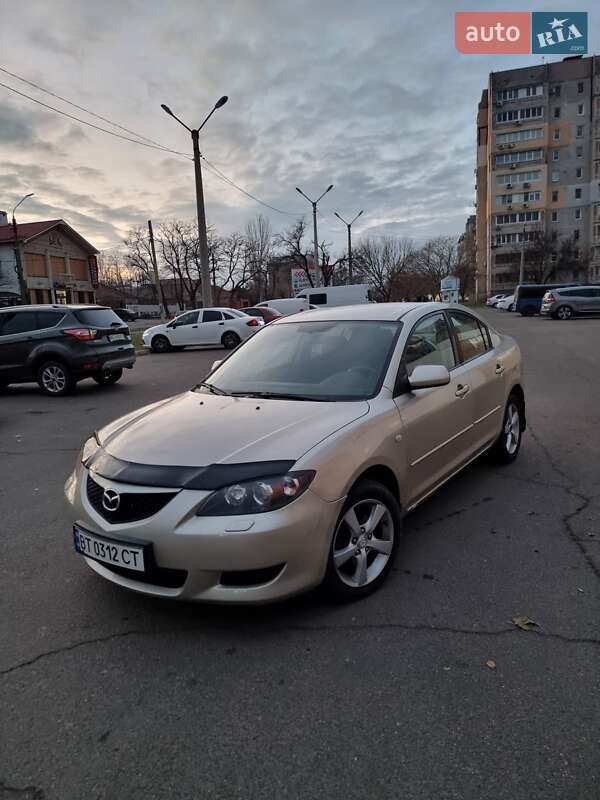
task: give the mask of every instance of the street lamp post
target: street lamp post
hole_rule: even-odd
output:
[[[200,253],[202,296],[203,307],[209,307],[212,303],[212,290],[208,252],[207,231],[203,189],[199,142],[199,133],[215,111],[227,102],[228,96],[222,96],[215,104],[200,126],[196,129],[192,129],[176,116],[167,105],[161,103],[161,108],[190,132],[193,146],[193,156],[195,171],[195,181],[198,227]]]
[[[317,222],[317,205],[324,195],[328,193],[333,187],[332,183],[315,201],[311,200],[300,188],[296,187],[296,191],[300,193],[312,205],[313,215],[313,224],[314,246],[313,251],[315,266],[317,268],[319,264],[318,245]]]
[[[334,212],[335,216],[346,225],[348,238],[348,283],[352,284],[353,276],[352,245],[351,238],[351,227],[356,220],[363,214],[363,210],[360,210],[353,220],[349,223],[344,220],[338,212]]]
[[[18,232],[15,213],[19,206],[28,198],[34,196],[34,193],[29,193],[22,198],[13,209],[12,214],[12,224],[15,243],[14,252],[15,250],[15,262],[20,294],[22,303],[27,303],[29,300],[29,295],[25,278],[24,276],[18,239]]]

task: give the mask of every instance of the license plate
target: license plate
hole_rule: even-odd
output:
[[[110,342],[123,341],[127,340],[128,337],[124,334],[115,334],[107,336]]]
[[[108,540],[97,536],[74,526],[73,530],[75,550],[83,556],[102,562],[140,572],[145,572],[144,550],[142,546],[137,546],[132,543],[119,542],[118,540]]]

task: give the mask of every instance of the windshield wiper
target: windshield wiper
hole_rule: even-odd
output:
[[[281,393],[265,391],[252,391],[248,392],[232,392],[232,396],[239,397],[246,397],[272,399],[294,400],[301,401],[328,402],[329,400],[325,398],[317,396],[311,396],[289,393]]]
[[[195,390],[201,387],[209,390],[212,394],[225,396],[229,396],[229,393],[221,389],[210,383],[206,382],[200,382],[194,387],[194,391]]]

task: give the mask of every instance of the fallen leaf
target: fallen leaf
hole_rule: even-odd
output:
[[[527,631],[531,630],[535,627],[537,627],[537,623],[525,615],[517,615],[512,618],[512,623],[521,629]]]
[[[496,669],[496,662],[490,659],[486,661],[486,665],[489,669],[494,670]]]

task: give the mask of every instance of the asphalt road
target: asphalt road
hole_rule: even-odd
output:
[[[585,800],[600,796],[600,646],[598,577],[600,573],[600,320],[558,322],[487,312],[498,328],[517,337],[524,353],[529,426],[518,462],[502,469],[484,461],[470,467],[408,518],[394,573],[381,591],[354,606],[329,606],[312,594],[272,608],[236,609],[162,602],[128,593],[97,578],[72,550],[71,521],[61,490],[83,440],[94,429],[128,410],[183,389],[200,378],[219,353],[192,351],[164,356],[147,355],[114,387],[81,384],[73,398],[45,399],[33,386],[14,387],[0,398],[1,622],[0,797],[21,800],[106,800],[230,798],[401,798],[405,800]],[[533,631],[518,630],[510,620],[521,613],[538,623]]]

